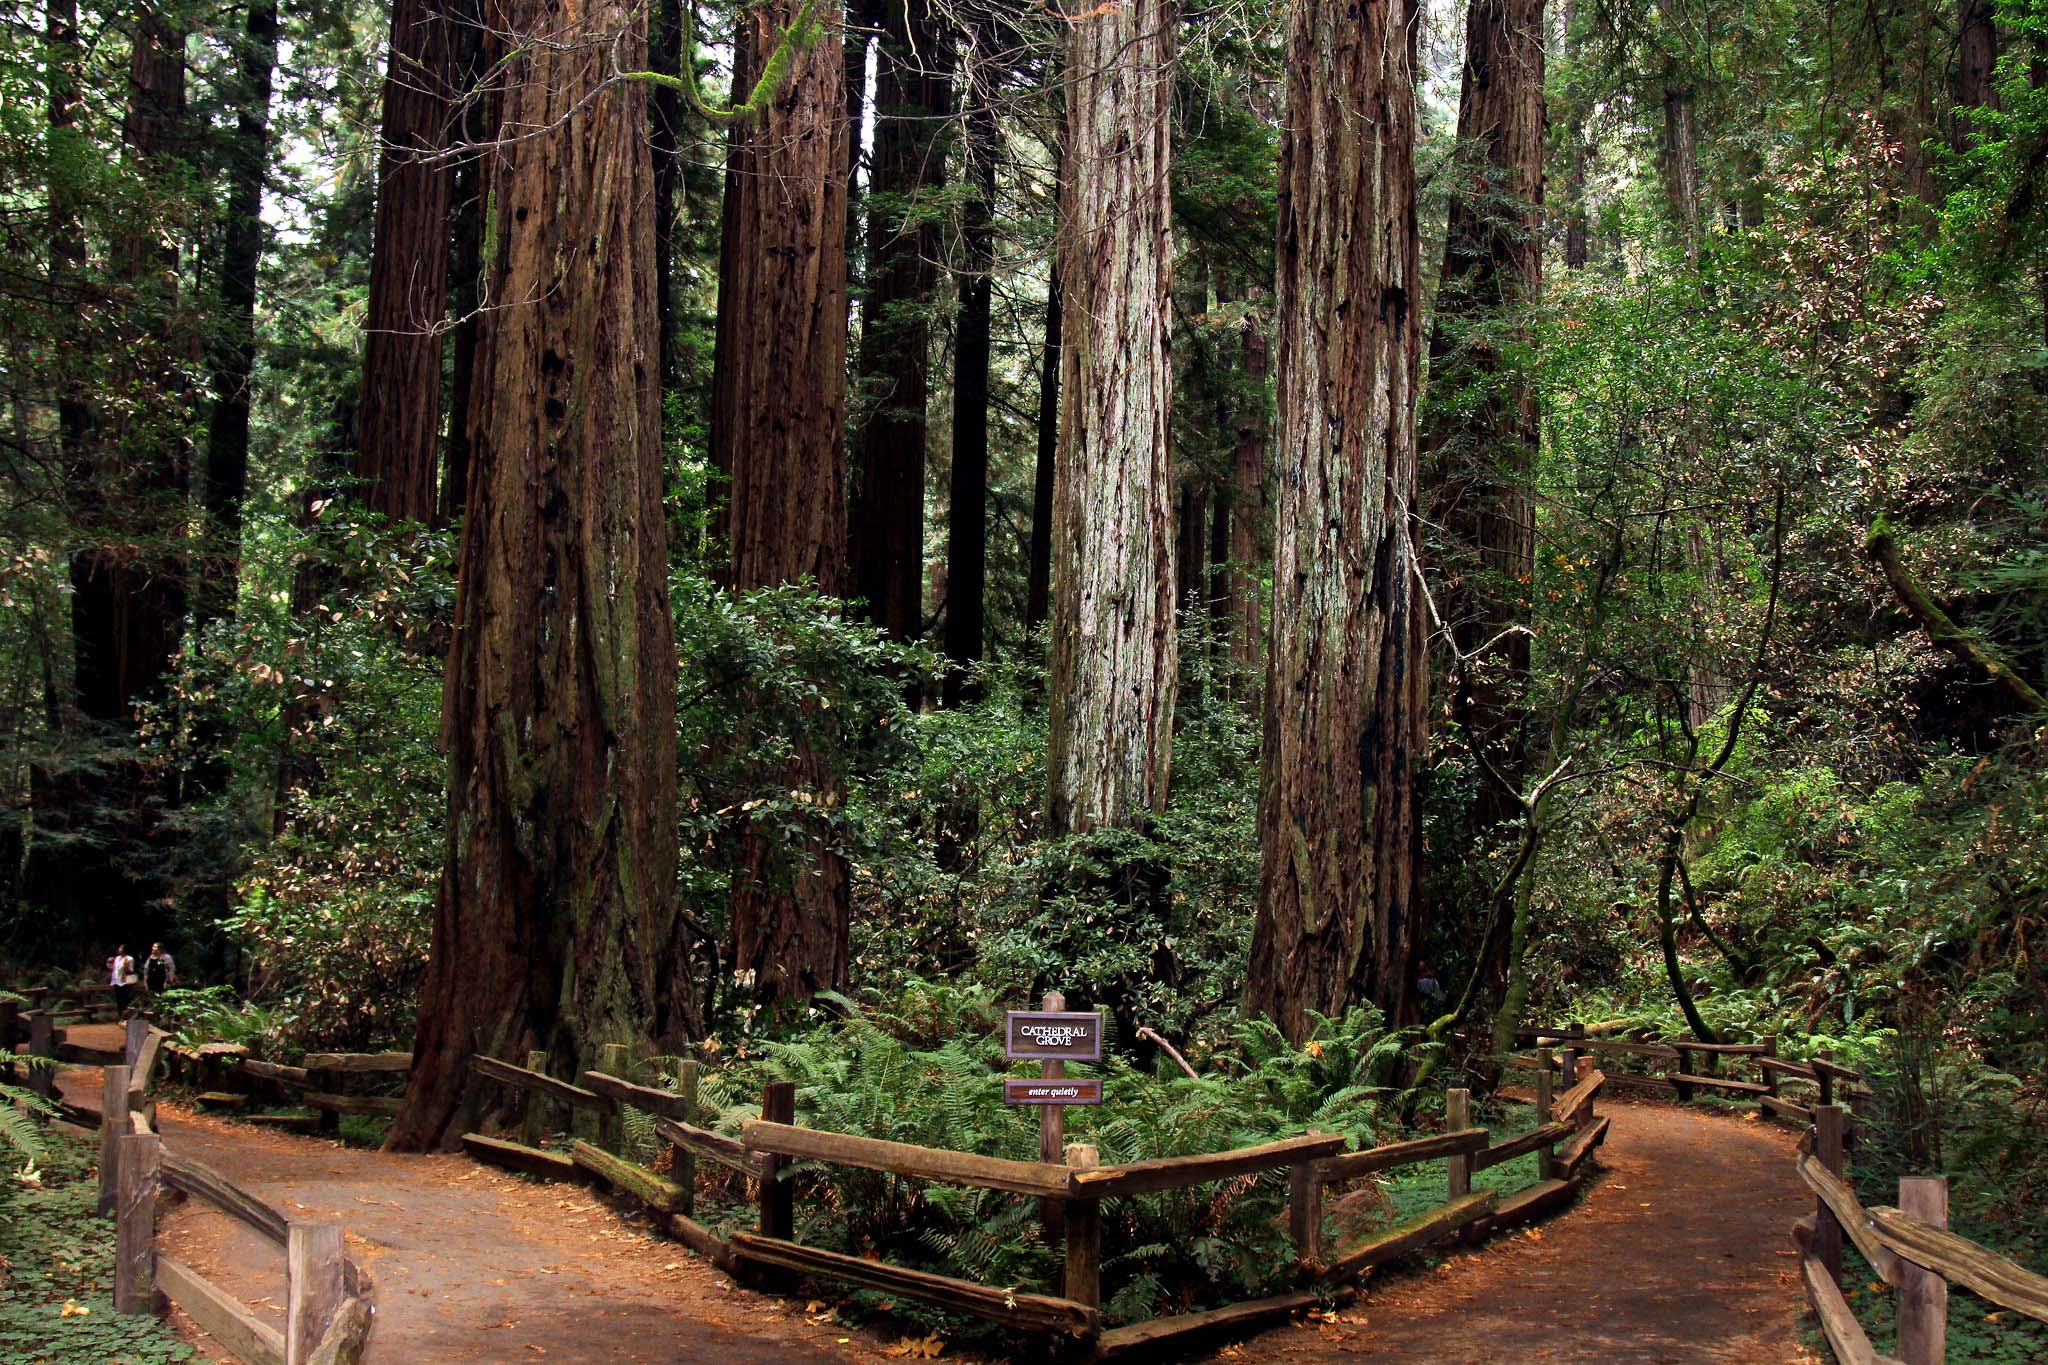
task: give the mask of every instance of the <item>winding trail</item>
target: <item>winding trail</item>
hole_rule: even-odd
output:
[[[827,1304],[753,1294],[580,1187],[536,1184],[454,1155],[399,1156],[225,1122],[162,1103],[158,1120],[169,1144],[292,1213],[342,1219],[352,1253],[376,1283],[377,1322],[366,1359],[374,1365],[496,1361],[791,1363],[881,1362],[895,1355],[875,1333],[838,1324]],[[1758,1365],[1817,1359],[1797,1342],[1803,1300],[1786,1230],[1811,1204],[1793,1171],[1793,1135],[1763,1122],[1662,1104],[1603,1103],[1613,1123],[1602,1156],[1606,1171],[1571,1210],[1423,1273],[1378,1278],[1331,1320],[1308,1319],[1213,1351],[1202,1360],[1300,1365],[1364,1357],[1454,1363],[1525,1361],[1644,1362],[1738,1361]],[[206,1206],[188,1201],[163,1217],[164,1248],[282,1323],[282,1253]],[[98,1071],[68,1072],[62,1081],[72,1102],[97,1106]],[[206,1350],[212,1345],[183,1320],[180,1330]],[[1038,1346],[1020,1342],[1020,1359],[1038,1358]]]
[[[1752,1118],[1662,1104],[1602,1101],[1599,1111],[1612,1122],[1600,1159],[1605,1170],[1573,1207],[1534,1227],[1504,1234],[1472,1254],[1456,1254],[1431,1273],[1367,1281],[1364,1293],[1330,1322],[1312,1320],[1271,1331],[1203,1357],[1207,1360],[1306,1363],[1361,1358],[1428,1361],[1436,1365],[1492,1365],[1496,1362],[1740,1362],[1763,1365],[1821,1359],[1799,1345],[1797,1327],[1805,1302],[1788,1236],[1790,1225],[1813,1206],[1794,1170],[1794,1134]]]

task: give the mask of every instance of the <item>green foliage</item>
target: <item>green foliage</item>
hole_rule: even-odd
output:
[[[1037,1159],[1037,1110],[1001,1104],[1001,1077],[1037,1074],[1002,1058],[999,999],[987,987],[911,980],[891,993],[870,992],[865,1007],[838,996],[820,1000],[845,1016],[766,1045],[762,1056],[707,1073],[701,1094],[728,1130],[756,1110],[748,1099],[766,1078],[795,1082],[799,1121],[810,1127],[1021,1160]],[[1317,1020],[1311,1038],[1297,1049],[1264,1021],[1239,1022],[1211,1053],[1197,1053],[1204,1075],[1189,1079],[1163,1057],[1149,1071],[1114,1053],[1098,1066],[1070,1063],[1069,1075],[1101,1077],[1104,1106],[1067,1110],[1068,1141],[1096,1144],[1104,1163],[1222,1151],[1312,1131],[1341,1133],[1360,1146],[1372,1145],[1393,1122],[1375,1078],[1402,1046],[1371,1010],[1357,1009],[1341,1021]],[[1105,1301],[1114,1317],[1132,1320],[1278,1290],[1291,1265],[1283,1174],[1108,1201],[1105,1205]],[[831,1248],[1038,1292],[1056,1280],[1060,1250],[1042,1237],[1035,1201],[993,1191],[930,1185],[852,1168],[798,1166],[800,1238]]]
[[[48,1162],[30,1175],[6,1174],[0,1181],[0,1358],[46,1365],[102,1365],[116,1360],[135,1365],[160,1365],[193,1359],[195,1350],[155,1317],[116,1315],[112,1301],[114,1242],[112,1226],[96,1214],[98,1183],[93,1171],[95,1150],[89,1138],[51,1137]]]

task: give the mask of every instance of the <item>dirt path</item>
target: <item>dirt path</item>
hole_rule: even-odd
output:
[[[292,1215],[335,1217],[344,1223],[349,1251],[375,1282],[376,1319],[365,1360],[372,1365],[523,1361],[714,1362],[719,1365],[882,1361],[887,1358],[874,1336],[834,1323],[826,1306],[749,1293],[682,1247],[638,1228],[586,1188],[530,1182],[454,1155],[396,1156],[217,1120],[163,1103],[158,1122],[168,1148],[207,1164]],[[162,1217],[159,1245],[282,1326],[284,1279],[282,1250],[197,1201],[187,1201]],[[99,1071],[66,1072],[62,1087],[71,1102],[97,1108]],[[212,1345],[180,1314],[180,1332],[206,1349]]]
[[[1796,1326],[1804,1302],[1787,1236],[1790,1224],[1813,1206],[1793,1170],[1794,1136],[1772,1125],[1667,1105],[1601,1103],[1612,1124],[1602,1155],[1606,1169],[1574,1208],[1532,1228],[1502,1235],[1478,1253],[1456,1256],[1434,1272],[1379,1281],[1331,1322],[1310,1321],[1272,1331],[1206,1357],[1215,1361],[1325,1362],[1364,1356],[1460,1365],[1510,1361],[1661,1362],[1728,1361],[1756,1365],[1815,1360],[1798,1344]]]
[[[454,1156],[394,1156],[222,1121],[163,1104],[158,1114],[166,1142],[295,1215],[338,1217],[346,1227],[351,1253],[376,1282],[377,1323],[367,1358],[373,1365],[494,1361],[648,1361],[754,1365],[887,1360],[889,1351],[875,1336],[837,1324],[826,1305],[753,1294],[579,1187],[533,1183]],[[1811,1204],[1793,1171],[1793,1136],[1768,1124],[1666,1105],[1611,1103],[1603,1173],[1573,1210],[1420,1275],[1389,1276],[1329,1321],[1307,1320],[1216,1351],[1208,1361],[1323,1362],[1363,1355],[1476,1365],[1509,1360],[1628,1362],[1740,1361],[1748,1365],[1814,1360],[1796,1341],[1802,1300],[1786,1230]],[[163,1246],[276,1321],[282,1321],[283,1254],[213,1210],[190,1201],[164,1217]],[[74,1102],[96,1107],[99,1072],[67,1072],[64,1089]]]

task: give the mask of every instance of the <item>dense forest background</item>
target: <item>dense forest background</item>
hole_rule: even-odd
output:
[[[1481,1074],[1519,1023],[1569,1016],[1827,1046],[1882,1075],[1905,1150],[1994,1169],[2018,1208],[2048,1198],[2048,731],[2048,13],[2035,0],[1827,5],[1805,0],[1490,0],[1420,7],[1115,4],[1072,12],[971,0],[543,5],[527,0],[91,4],[8,5],[0,101],[0,951],[20,969],[95,970],[115,942],[165,941],[224,1010],[287,1047],[415,1047],[414,1092],[393,1141],[424,1146],[458,1133],[468,1050],[586,1059],[601,1041],[756,1051],[854,1006],[938,989],[1018,1002],[1052,989],[1112,1013],[1118,1050],[1149,1068],[1160,1036],[1203,1066],[1228,1064],[1250,1013],[1298,1045],[1356,1010],[1390,1040],[1361,1075],[1393,1090],[1445,1065]]]

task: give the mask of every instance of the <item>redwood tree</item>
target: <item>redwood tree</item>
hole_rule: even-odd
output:
[[[924,509],[931,304],[937,277],[938,233],[930,194],[943,180],[945,149],[938,135],[949,101],[941,27],[929,0],[885,0],[876,55],[876,104],[872,162],[866,197],[867,277],[857,369],[868,401],[851,443],[857,460],[850,534],[851,592],[865,603],[866,615],[899,641],[921,634],[924,578]]]
[[[1261,882],[1246,1001],[1297,1039],[1309,1030],[1308,1011],[1338,1014],[1353,1002],[1372,999],[1394,1014],[1408,991],[1417,934],[1407,900],[1413,859],[1412,768],[1420,718],[1412,540],[1404,523],[1414,480],[1418,256],[1413,158],[1416,12],[1409,0],[1359,8],[1331,0],[1305,0],[1292,17],[1287,74],[1289,119],[1280,174],[1273,598],[1260,801]]]
[[[971,66],[966,80],[963,178],[973,188],[962,209],[962,269],[957,282],[953,431],[946,571],[945,651],[952,665],[944,677],[942,700],[954,706],[966,697],[967,672],[981,660],[985,643],[990,374],[995,215],[999,138],[993,99],[994,74],[984,61]]]
[[[827,594],[840,593],[846,537],[842,443],[846,344],[846,148],[837,6],[826,6],[824,37],[794,52],[783,80],[758,116],[735,124],[729,141],[713,383],[712,450],[714,464],[729,480],[722,528],[729,545],[726,579],[737,590],[809,579]],[[821,819],[799,838],[749,825],[731,899],[731,962],[769,1003],[844,984],[848,958],[848,869]],[[800,6],[790,0],[742,13],[735,51],[735,90],[751,90],[777,33],[790,27]],[[800,743],[788,758],[783,783],[835,805],[837,784],[823,756]]]
[[[517,1057],[538,1046],[565,1072],[591,1059],[596,1045],[653,1037],[671,1046],[695,1026],[681,982],[671,980],[677,934],[674,727],[676,667],[667,589],[653,259],[652,178],[644,86],[627,82],[597,91],[615,58],[639,67],[645,39],[635,7],[613,0],[570,17],[544,0],[508,0],[489,21],[508,38],[496,120],[507,134],[489,154],[492,300],[479,335],[472,469],[460,551],[457,633],[446,676],[442,731],[450,758],[448,844],[415,1043],[412,1086],[390,1137],[393,1147],[416,1150],[456,1141],[475,1105],[466,1095],[471,1054]]]
[[[457,18],[445,0],[394,0],[384,92],[383,119],[355,468],[365,506],[384,515],[428,523],[436,515],[442,400],[443,326],[448,305],[450,211],[454,169],[444,154],[453,135],[454,69],[458,47]]]
[[[1506,358],[1509,348],[1530,338],[1524,310],[1535,302],[1540,288],[1544,142],[1544,0],[1474,0],[1469,8],[1456,149],[1456,174],[1430,342],[1429,393],[1421,441],[1428,454],[1431,520],[1443,538],[1445,558],[1437,603],[1462,664],[1453,670],[1455,714],[1501,775],[1514,780],[1520,773],[1520,708],[1530,663],[1526,592],[1534,567],[1533,509],[1528,489],[1538,438],[1537,402],[1531,377]],[[1520,809],[1514,794],[1484,783],[1468,826],[1473,836]]]
[[[1092,8],[1073,18],[1069,32],[1062,170],[1060,271],[1063,355],[1059,442],[1053,507],[1048,821],[1055,834],[1142,824],[1167,798],[1176,671],[1174,479],[1168,444],[1171,373],[1167,351],[1170,277],[1169,185],[1173,41],[1172,6],[1161,0],[1135,0],[1125,5]]]

